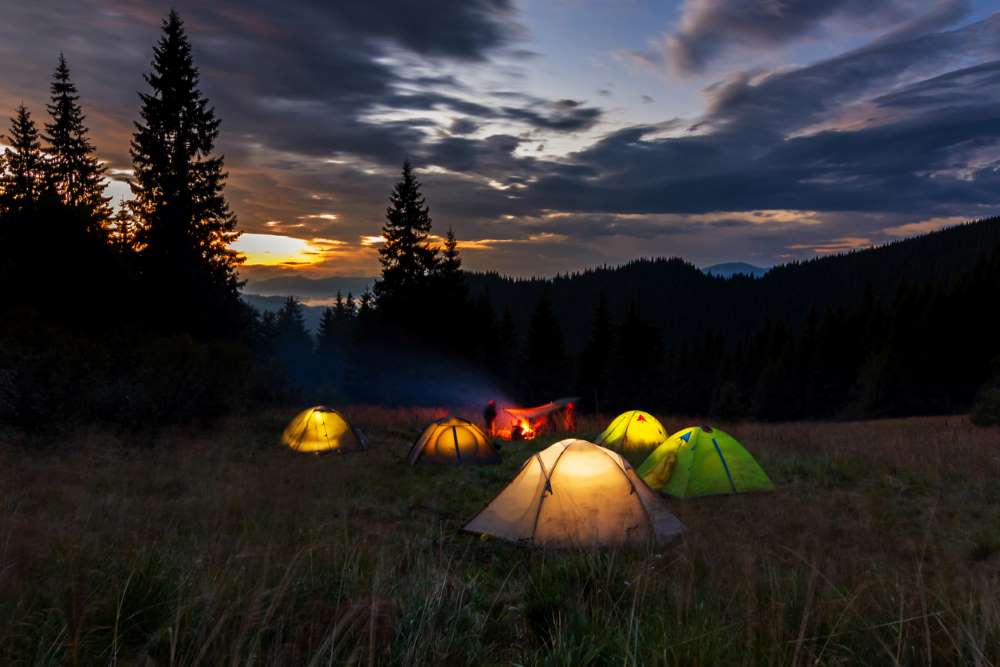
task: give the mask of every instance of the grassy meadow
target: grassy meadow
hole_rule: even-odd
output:
[[[462,533],[459,528],[509,481],[525,458],[554,439],[505,446],[501,466],[457,469],[406,465],[407,447],[434,412],[359,408],[344,411],[370,436],[369,452],[316,457],[287,451],[276,440],[295,409],[277,410],[200,429],[111,433],[87,430],[36,440],[8,433],[0,446],[0,663],[170,665],[276,664],[535,665],[887,665],[1000,664],[1000,429],[977,429],[959,417],[848,423],[718,424],[745,443],[780,487],[777,493],[667,502],[689,530],[678,543],[654,549],[567,551],[532,549]],[[596,420],[581,424],[581,436],[592,437],[604,424]],[[665,419],[669,431],[687,425],[683,419]]]

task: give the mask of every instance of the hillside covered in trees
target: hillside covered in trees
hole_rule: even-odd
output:
[[[875,248],[778,266],[762,277],[711,277],[680,259],[637,260],[620,267],[594,269],[552,279],[511,279],[490,273],[469,276],[472,293],[491,302],[517,322],[529,322],[539,300],[548,303],[564,337],[566,368],[575,363],[578,391],[596,404],[618,407],[640,400],[677,412],[775,418],[894,415],[961,411],[967,409],[979,388],[990,379],[1000,347],[997,332],[1000,291],[1000,218],[973,222]]]

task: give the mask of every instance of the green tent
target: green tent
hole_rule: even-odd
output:
[[[651,487],[678,498],[774,490],[774,485],[757,462],[736,439],[722,431],[708,427],[690,427],[677,433],[655,450],[638,469],[638,475]]]
[[[599,445],[627,455],[635,453],[644,454],[666,440],[668,435],[661,423],[649,413],[639,410],[634,410],[623,413],[615,418],[605,430],[598,437],[595,442]]]

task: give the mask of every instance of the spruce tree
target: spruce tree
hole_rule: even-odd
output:
[[[19,215],[29,212],[36,208],[43,193],[44,157],[41,151],[38,130],[27,109],[22,103],[18,106],[12,119],[7,141],[9,147],[3,155],[2,166],[3,179],[2,196],[0,200],[0,213]]]
[[[339,289],[336,293],[334,305],[332,309],[332,314],[335,320],[342,321],[347,318],[347,306],[341,291]]]
[[[638,302],[634,299],[630,304],[625,316],[618,328],[615,360],[609,374],[614,397],[625,405],[644,400],[656,401],[655,388],[658,378],[662,377],[663,359],[663,346],[658,330],[642,318]],[[706,396],[700,411],[704,412],[708,407],[708,399]],[[705,375],[710,365],[703,365]],[[716,362],[718,357],[713,356],[711,361]]]
[[[357,312],[358,318],[368,318],[374,310],[375,304],[375,297],[371,290],[366,287],[366,288],[359,298]]]
[[[452,303],[461,306],[460,302],[467,301],[466,286],[461,268],[462,263],[459,253],[457,241],[453,229],[449,227],[446,237],[442,254],[435,271],[440,288],[441,296],[447,299]]]
[[[495,352],[495,361],[497,372],[497,376],[504,390],[512,392],[518,389],[516,364],[520,357],[519,339],[513,315],[509,306],[505,305],[498,329],[498,346]]]
[[[179,15],[172,10],[163,24],[163,34],[154,49],[151,72],[144,77],[152,92],[140,94],[143,109],[130,146],[135,171],[131,186],[135,196],[133,207],[140,227],[137,238],[143,275],[169,318],[165,325],[210,333],[231,328],[239,310],[237,267],[241,259],[229,246],[238,237],[237,222],[224,197],[223,190],[226,178],[221,157],[212,156],[220,122],[198,86],[200,76],[193,62],[191,46]]]
[[[322,313],[317,333],[317,346],[320,351],[327,353],[335,349],[337,331],[335,309],[327,306]]]
[[[614,346],[614,337],[606,297],[601,293],[593,314],[590,335],[581,355],[580,374],[580,391],[588,405],[595,411],[599,411],[605,402],[605,397],[611,378],[611,363]]]
[[[426,288],[437,267],[437,251],[428,244],[431,225],[429,210],[409,161],[403,163],[401,178],[390,197],[390,205],[386,211],[386,221],[382,228],[383,243],[379,250],[379,260],[382,267],[382,275],[375,285],[375,294],[379,307],[388,310],[412,308],[425,294]]]
[[[541,292],[529,322],[525,347],[524,398],[534,402],[541,402],[553,399],[565,394],[571,385],[568,376],[565,341],[558,321],[555,316],[551,299],[547,292]]]
[[[112,246],[121,253],[132,253],[136,247],[136,226],[130,203],[122,201],[118,210],[112,217],[109,226],[109,235]]]
[[[443,255],[438,268],[441,276],[446,278],[451,277],[456,277],[461,278],[461,260],[457,246],[458,244],[453,228],[449,227],[445,241]]]
[[[80,207],[96,228],[105,224],[112,218],[110,198],[104,196],[105,168],[94,155],[95,149],[88,136],[88,130],[84,124],[85,117],[79,104],[77,90],[70,78],[70,73],[64,57],[61,53],[50,88],[51,100],[47,108],[52,120],[45,125],[48,158],[46,162],[46,187],[58,195],[62,202],[71,207]]]
[[[357,305],[353,296],[352,292],[348,291],[343,308],[345,317],[349,320],[354,318],[357,314]]]

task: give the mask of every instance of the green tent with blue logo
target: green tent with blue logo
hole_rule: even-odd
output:
[[[672,496],[680,498],[774,490],[774,485],[759,464],[737,440],[725,432],[709,427],[690,427],[677,433],[653,451],[637,471],[640,477],[652,488]]]

